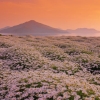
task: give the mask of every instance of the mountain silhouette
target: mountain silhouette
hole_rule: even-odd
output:
[[[65,30],[68,31],[70,33],[78,33],[83,34],[87,34],[92,33],[90,34],[96,33],[100,33],[100,31],[97,30],[92,28],[80,28],[73,30],[69,29]]]
[[[0,30],[0,33],[9,33],[15,35],[33,35],[37,36],[37,35],[41,36],[50,35],[57,35],[59,33],[67,33],[67,31],[62,30],[48,26],[49,25],[45,25],[41,23],[37,22],[33,20],[30,20],[30,21],[23,23],[12,27],[8,27],[10,28]]]
[[[0,29],[1,30],[7,29],[11,27],[7,26],[5,27]]]

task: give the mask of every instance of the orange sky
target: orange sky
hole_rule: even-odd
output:
[[[30,20],[35,20],[42,23],[55,27],[63,29],[72,29],[85,27],[90,28],[94,28],[100,30],[100,0],[0,0],[0,28],[7,26],[11,26]]]

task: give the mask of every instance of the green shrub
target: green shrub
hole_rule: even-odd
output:
[[[93,53],[90,51],[83,51],[80,53],[91,54]]]
[[[88,63],[88,60],[86,59],[82,59],[82,63]]]
[[[95,97],[95,100],[100,100],[99,97]]]
[[[86,94],[81,91],[83,90],[79,90],[78,92],[77,90],[77,95],[79,95],[82,100],[85,96],[86,97],[88,96]]]
[[[88,95],[95,95],[95,93],[92,89],[88,89],[87,91]]]
[[[55,70],[59,69],[55,66],[53,66],[51,67]]]
[[[74,96],[72,94],[68,100],[74,100]]]

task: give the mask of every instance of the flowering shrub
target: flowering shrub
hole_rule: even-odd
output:
[[[58,37],[41,37],[25,36],[21,37],[13,36],[0,36],[0,100],[100,100],[100,59],[99,54],[100,56],[100,39],[99,37],[95,38],[91,37],[90,38],[82,37],[68,37],[64,36]]]
[[[10,48],[3,52],[2,53],[0,57],[1,59],[5,61],[8,66],[12,69],[17,69],[15,70],[22,69],[30,69],[30,67],[34,67],[32,68],[37,69],[38,67],[42,67],[44,63],[44,59],[41,59],[41,56],[38,52],[34,51],[35,50],[24,46],[23,48],[17,47]]]
[[[81,79],[81,80],[78,79],[74,76],[69,76],[64,73],[54,73],[50,71],[46,71],[43,70],[39,71],[34,71],[24,72],[25,71],[10,73],[7,72],[2,74],[4,75],[5,74],[7,76],[2,79],[6,81],[2,81],[2,85],[0,85],[1,90],[0,93],[0,99],[4,99],[4,98],[8,100],[19,99],[17,100],[28,99],[32,99],[32,100],[36,99],[43,100],[52,99],[57,100],[61,99],[61,100],[74,98],[76,100],[81,99],[90,98],[95,100],[95,98],[100,96],[100,88],[98,85],[97,87],[94,85],[90,84],[86,81]]]

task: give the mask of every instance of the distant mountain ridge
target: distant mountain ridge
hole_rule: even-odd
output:
[[[86,34],[85,35],[91,34],[100,33],[100,31],[97,30],[92,28],[78,28],[74,30],[70,29],[64,30],[56,28],[54,28],[50,26],[43,24],[33,20],[31,20],[26,22],[25,22],[18,25],[17,25],[10,27],[8,26],[1,29],[0,28],[0,33],[6,33],[7,36],[8,34],[15,35],[19,35],[20,36],[27,35],[42,36],[56,35],[60,35],[58,34],[63,35],[71,35],[69,34],[74,33],[80,35]]]
[[[55,35],[59,33],[69,33],[66,31],[62,30],[48,26],[49,25],[45,25],[41,23],[37,22],[33,20],[30,20],[30,21],[23,23],[12,27],[8,27],[10,28],[0,30],[0,33],[8,33],[20,35]]]
[[[78,28],[74,30],[69,29],[65,30],[68,31],[70,33],[81,33],[79,34],[84,33],[82,34],[86,33],[84,34],[88,33],[86,34],[91,33],[91,34],[94,33],[100,33],[100,31],[97,30],[92,28]]]

